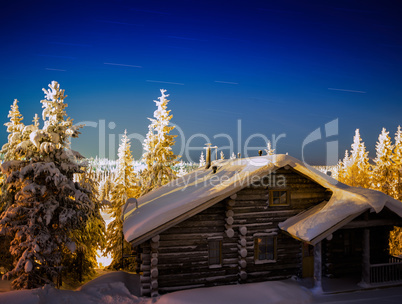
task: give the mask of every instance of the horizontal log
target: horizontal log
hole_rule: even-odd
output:
[[[146,276],[140,276],[140,281],[143,286],[143,283],[149,283],[151,280],[151,278]]]
[[[227,273],[225,269],[221,268],[205,268],[199,269],[199,271],[194,273],[194,269],[190,268],[184,268],[179,272],[171,273],[167,274],[166,272],[161,272],[158,278],[158,280],[162,285],[162,282],[170,281],[175,280],[189,280],[193,281],[193,279],[202,278],[222,276],[226,274]],[[238,270],[234,271],[235,272]]]
[[[224,230],[224,219],[222,222],[213,226],[196,226],[196,225],[189,227],[185,227],[185,231],[188,233],[192,233],[203,234],[210,233],[223,232]],[[184,227],[175,226],[169,229],[169,233],[174,234],[178,234],[183,232],[184,228]]]
[[[207,241],[205,240],[203,240],[202,244],[201,241],[198,245],[188,246],[179,246],[181,245],[176,243],[176,244],[169,246],[160,247],[158,253],[159,254],[168,253],[181,252],[198,251],[207,250]]]
[[[161,273],[167,271],[172,270],[173,272],[177,272],[177,269],[181,269],[179,270],[181,271],[186,267],[193,269],[198,269],[203,268],[207,269],[209,265],[208,260],[203,260],[205,261],[196,261],[189,263],[181,263],[176,261],[176,263],[162,263],[164,264],[159,263],[158,268]]]
[[[150,260],[151,256],[149,253],[144,253],[140,254],[141,256],[141,260],[146,261]]]
[[[182,286],[187,284],[190,285],[205,284],[211,286],[215,284],[213,283],[218,283],[223,284],[232,282],[235,283],[239,277],[237,272],[233,274],[225,274],[214,276],[199,276],[195,277],[194,275],[188,275],[180,277],[172,276],[165,278],[159,278],[158,280],[159,286],[160,291],[165,287]]]
[[[165,293],[177,291],[191,289],[205,287],[205,284],[199,284],[191,285],[187,284],[180,286],[180,285],[168,287],[159,287],[159,292],[161,293]]]
[[[150,269],[149,271],[145,270],[144,269],[142,276],[145,277],[150,277]]]
[[[268,196],[267,192],[266,194],[260,194],[262,195],[256,194],[247,194],[243,195],[239,194],[235,202],[242,201],[248,200],[246,201],[253,200],[267,200]]]
[[[319,198],[323,200],[327,197],[326,196],[325,193],[321,192],[302,192],[296,191],[298,192],[292,191],[291,194],[291,200],[315,198]]]
[[[259,223],[252,222],[247,222],[247,220],[236,220],[234,224],[232,226],[233,228],[237,227],[241,227],[243,226],[247,227],[248,231],[250,234],[253,233],[253,228],[254,226],[254,230],[257,230],[261,232],[261,230],[272,228],[276,228],[278,226],[273,223],[275,222],[265,222],[261,220]]]
[[[249,195],[265,195],[267,194],[269,190],[265,189],[265,187],[259,187],[257,188],[246,188],[238,192],[239,197],[240,196]]]
[[[179,231],[181,232],[174,233],[170,232],[169,233],[165,232],[163,234],[161,243],[170,242],[168,241],[186,240],[191,241],[202,240],[206,238],[222,236],[221,232],[213,232],[199,233],[183,232],[183,230]]]
[[[190,221],[201,221],[199,222],[208,221],[222,220],[225,216],[226,210],[224,209],[221,210],[215,212],[217,213],[208,213],[206,214],[200,213],[191,217],[191,218],[184,221],[181,223],[185,224],[185,222]]]
[[[151,242],[151,247],[152,249],[156,249],[159,248],[159,242]]]

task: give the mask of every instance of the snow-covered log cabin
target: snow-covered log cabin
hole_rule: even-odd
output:
[[[314,276],[316,287],[320,288],[322,275],[340,277],[357,275],[364,284],[382,283],[393,280],[402,280],[402,265],[398,258],[389,257],[387,252],[389,232],[396,226],[402,226],[402,203],[378,191],[347,186],[287,155],[274,155],[240,159],[215,161],[212,165],[192,172],[135,200],[130,198],[124,208],[124,237],[137,251],[137,269],[141,276],[142,295],[150,295],[188,288],[289,278],[293,275],[302,277]]]

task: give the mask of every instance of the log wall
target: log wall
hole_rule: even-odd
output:
[[[157,252],[153,251],[150,240],[141,245],[143,274],[142,278],[144,294],[150,294],[157,291],[161,293],[182,289],[236,283],[251,282],[285,278],[301,273],[301,243],[282,233],[277,224],[300,212],[329,198],[330,194],[324,188],[289,169],[279,169],[275,173],[248,187],[181,223],[159,234]],[[254,237],[255,233],[263,233],[277,236],[277,257],[276,262],[261,264],[254,262]],[[271,206],[267,205],[269,189],[290,189],[290,206]],[[208,239],[218,239],[222,241],[222,264],[210,266],[208,262]],[[157,257],[157,281],[151,274],[152,257]],[[282,181],[278,187],[278,180]]]
[[[234,220],[233,227],[237,233],[239,228],[246,227],[247,229],[246,239],[247,243],[247,265],[244,270],[247,274],[247,279],[243,282],[252,282],[287,278],[293,275],[301,275],[302,256],[301,243],[289,236],[282,233],[278,226],[279,223],[321,202],[330,198],[331,193],[321,186],[290,169],[280,168],[273,174],[264,178],[259,182],[238,192],[233,204]],[[259,234],[276,235],[277,239],[276,262],[271,262],[262,264],[254,262],[254,234]],[[280,190],[285,189],[290,191],[290,200],[288,206],[269,206],[269,190]]]

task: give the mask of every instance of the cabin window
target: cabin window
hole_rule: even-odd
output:
[[[289,205],[290,197],[290,192],[287,190],[270,190],[269,197],[269,205],[272,206],[285,206]]]
[[[208,243],[208,256],[209,266],[221,266],[222,254],[222,240],[209,240]]]
[[[263,236],[256,236],[254,239],[254,244],[255,262],[258,263],[271,262],[275,262],[276,260],[276,249],[277,237],[273,235],[267,235]]]

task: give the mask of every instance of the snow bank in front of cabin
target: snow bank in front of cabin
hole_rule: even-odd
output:
[[[262,303],[277,304],[306,304],[312,302],[312,294],[306,289],[301,287],[291,280],[285,281],[273,281],[257,283],[236,285],[230,285],[196,289],[180,291],[164,295],[155,304],[239,304],[252,303],[258,304]]]
[[[112,281],[109,279],[95,284],[91,284],[86,288],[78,291],[64,290],[60,290],[50,286],[51,285],[45,285],[44,287],[30,290],[19,290],[0,293],[0,303],[25,304],[57,304],[61,303],[66,304],[149,304],[151,303],[149,299],[141,298],[132,295],[122,281]]]
[[[279,304],[307,304],[312,302],[312,294],[306,288],[299,286],[294,280],[278,281],[274,281],[236,285],[230,285],[186,290],[163,295],[155,298],[137,297],[129,293],[125,285],[124,278],[120,275],[111,275],[99,280],[94,280],[83,286],[80,291],[59,290],[47,285],[43,288],[28,290],[13,291],[4,293],[0,293],[0,303],[21,304],[106,304],[238,304],[253,303],[257,304],[262,303]]]

